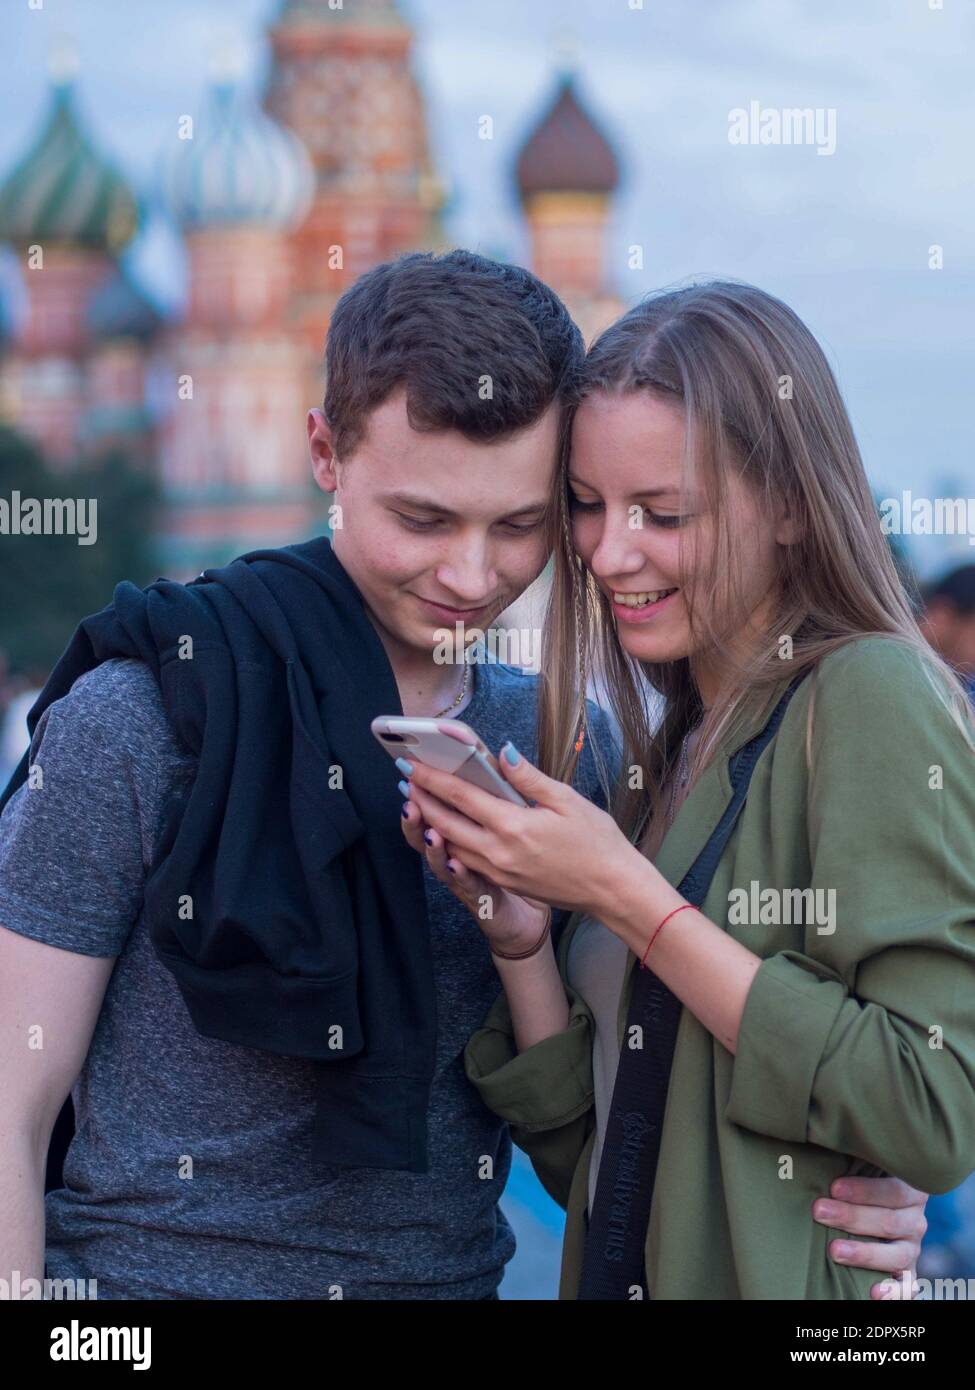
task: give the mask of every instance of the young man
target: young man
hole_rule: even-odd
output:
[[[968,564],[951,570],[924,590],[921,629],[933,648],[956,669],[975,700],[975,564]]]
[[[562,303],[529,273],[458,250],[440,258],[416,254],[368,272],[341,300],[329,330],[325,408],[307,419],[315,478],[337,501],[333,549],[322,539],[213,572],[187,586],[119,587],[113,608],[86,621],[47,686],[28,761],[43,779],[16,788],[0,816],[0,1278],[48,1276],[97,1280],[99,1298],[493,1298],[515,1241],[498,1205],[510,1167],[510,1138],[464,1077],[462,1050],[500,990],[486,939],[400,835],[396,772],[367,730],[375,712],[460,716],[495,750],[506,737],[534,756],[535,680],[503,665],[435,661],[437,635],[459,623],[484,630],[542,572],[562,413],[583,344]],[[856,1258],[879,1270],[910,1266],[917,1251],[918,1195],[894,1180],[862,1181],[826,1224],[899,1240],[861,1245]],[[78,1118],[61,1188],[43,1199],[44,1161],[52,1125],[70,1089]],[[187,618],[198,641],[183,670],[170,648]],[[587,746],[576,785],[598,797],[595,763]],[[611,731],[599,715],[593,735],[611,756]],[[329,1061],[333,1016],[342,1015],[337,1057]]]

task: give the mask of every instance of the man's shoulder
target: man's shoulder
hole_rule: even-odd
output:
[[[591,699],[586,698],[587,733],[574,783],[585,795],[602,800],[618,775],[622,758],[621,741],[614,722],[608,711]],[[526,702],[535,714],[541,683],[539,673],[500,662],[489,662],[486,667],[491,671],[492,695]]]
[[[149,666],[143,661],[133,658],[110,658],[82,674],[74,681],[69,692],[58,704],[69,703],[78,716],[90,715],[102,722],[111,722],[117,727],[146,727],[147,719],[152,725],[165,724],[165,713],[160,688]]]
[[[48,706],[41,718],[43,725],[54,722],[80,754],[112,749],[136,763],[151,762],[157,767],[161,761],[181,761],[189,756],[178,742],[167,718],[160,688],[149,666],[136,658],[109,658],[76,678],[67,694]],[[39,721],[38,732],[46,731]]]

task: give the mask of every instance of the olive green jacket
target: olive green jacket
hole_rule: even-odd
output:
[[[812,1220],[811,1205],[839,1175],[892,1173],[927,1192],[951,1191],[975,1168],[975,757],[935,693],[918,654],[892,638],[860,638],[828,656],[798,688],[777,735],[755,766],[747,801],[702,907],[705,914],[763,959],[746,1001],[734,1056],[685,1007],[679,1024],[646,1246],[646,1274],[651,1297],[667,1299],[864,1299],[880,1275],[835,1264],[827,1246],[839,1233]],[[589,1162],[594,1137],[593,1018],[584,1000],[566,985],[571,1017],[567,1029],[518,1053],[503,993],[464,1052],[467,1075],[491,1110],[506,1119],[547,1190],[568,1213],[559,1297],[576,1297],[585,1235]],[[761,728],[790,677],[759,701],[693,786],[659,852],[656,867],[677,886],[713,831],[731,795],[727,758]],[[752,891],[835,889],[835,929],[811,913],[796,925],[729,910],[731,889]],[[636,956],[629,955],[617,1031],[622,1043]],[[568,946],[582,918],[576,913],[566,926],[557,955],[564,982]]]

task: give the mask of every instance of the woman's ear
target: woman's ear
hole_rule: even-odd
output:
[[[798,519],[788,502],[783,502],[777,510],[774,537],[777,544],[782,545],[792,545],[797,543],[801,536],[801,530]]]
[[[313,408],[308,411],[307,422],[308,439],[313,472],[317,485],[326,493],[334,493],[338,485],[338,461],[334,452],[332,430],[321,409]]]

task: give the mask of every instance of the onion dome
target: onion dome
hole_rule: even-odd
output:
[[[518,158],[516,178],[523,199],[542,192],[612,193],[619,181],[619,167],[610,144],[579,101],[572,76],[568,75],[561,80],[554,102],[527,139]]]
[[[100,339],[125,338],[147,341],[153,337],[162,324],[162,316],[152,303],[136,286],[120,267],[92,296],[87,307],[86,316],[88,326],[93,336]]]
[[[196,121],[192,139],[179,140],[165,173],[167,202],[184,230],[257,224],[285,230],[301,222],[310,205],[314,187],[313,168],[303,144],[292,131],[272,120],[234,84],[223,81],[213,85],[207,114]]]
[[[20,245],[61,243],[116,254],[133,238],[139,223],[139,206],[127,183],[108,160],[95,150],[79,124],[72,87],[67,81],[54,85],[52,104],[39,139],[0,186],[0,240]]]

